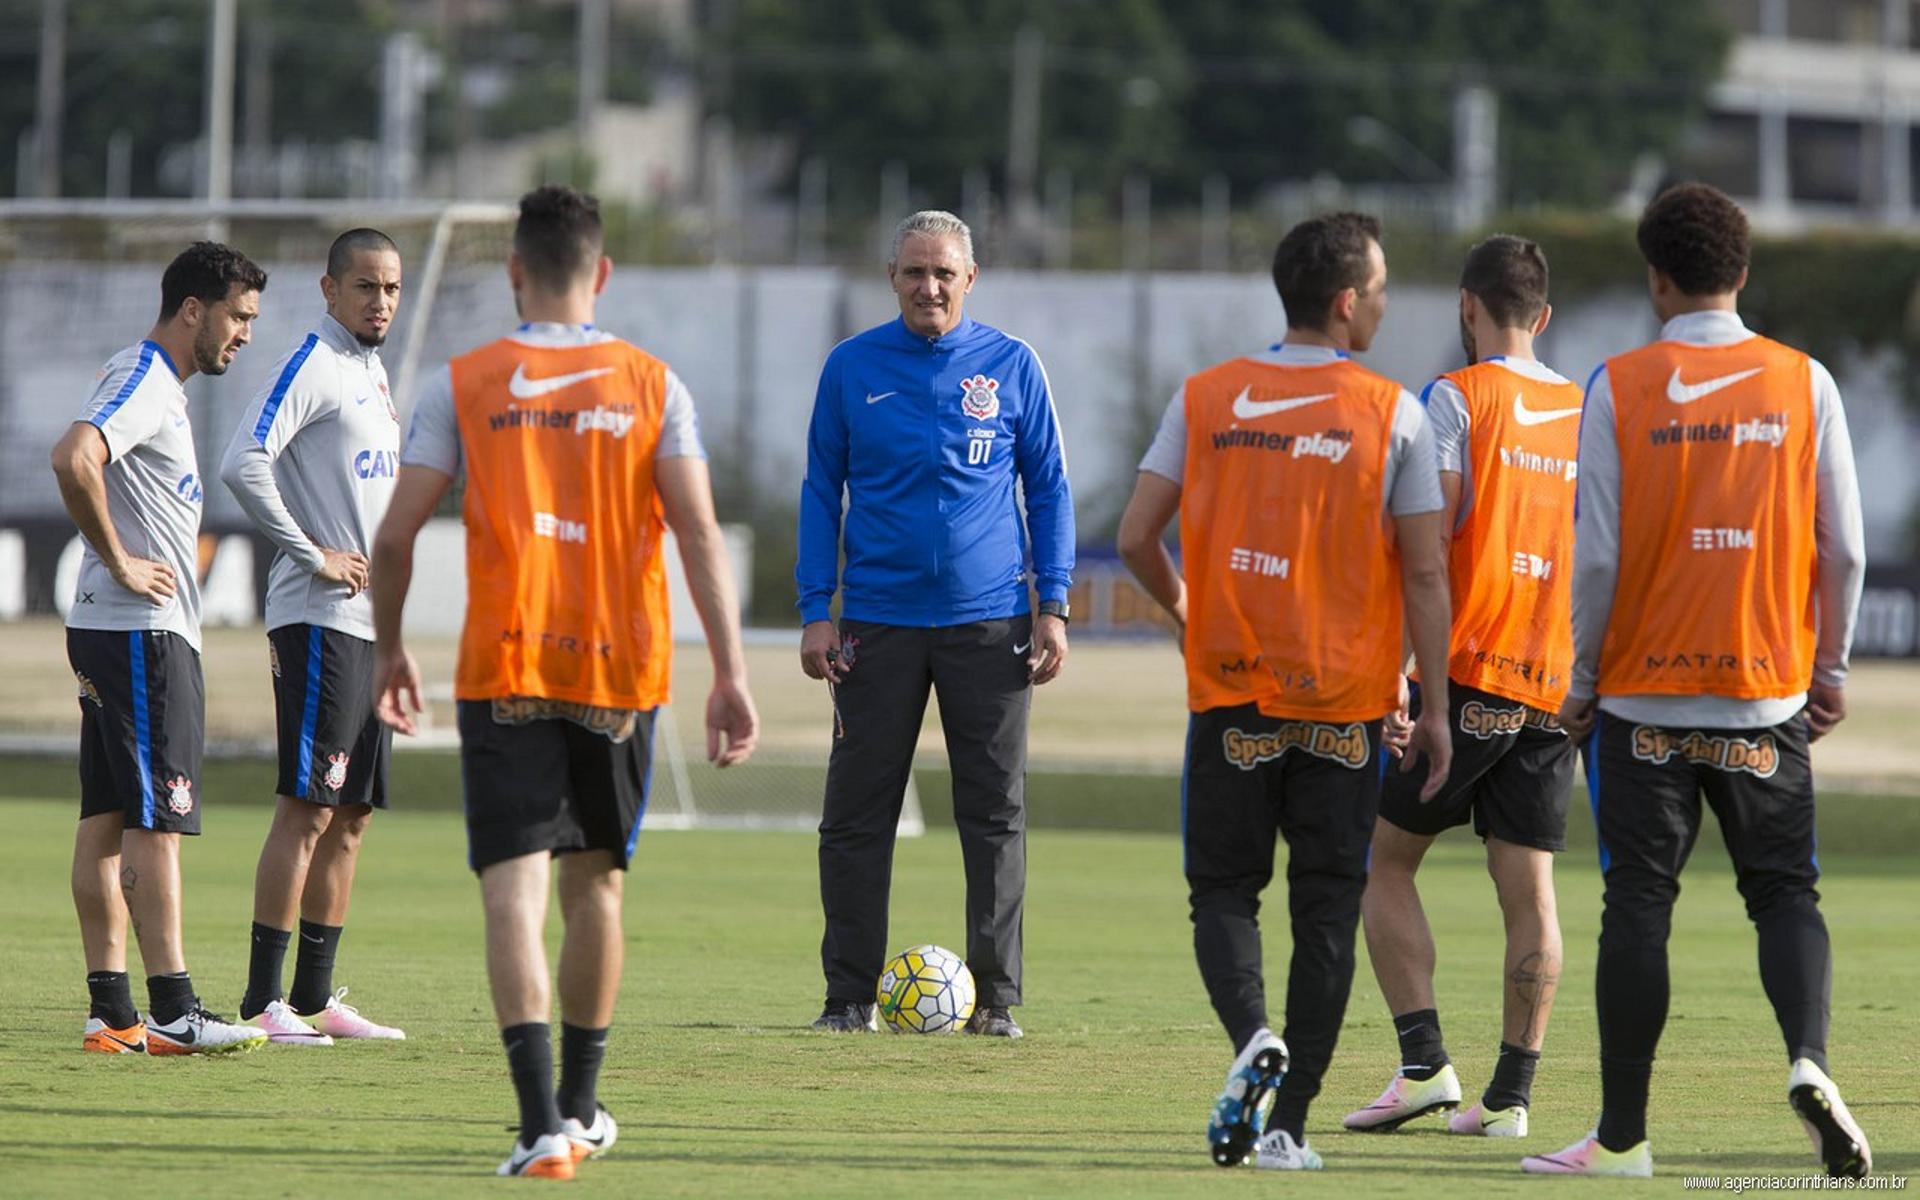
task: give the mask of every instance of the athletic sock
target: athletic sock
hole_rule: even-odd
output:
[[[292,931],[277,929],[256,921],[252,924],[248,987],[240,1005],[239,1016],[244,1020],[259,1014],[272,1002],[282,998],[281,982],[285,955]]]
[[[1645,1119],[1652,1066],[1651,1060],[1627,1062],[1602,1056],[1602,1111],[1597,1130],[1598,1141],[1606,1149],[1616,1152],[1628,1150],[1646,1139]]]
[[[292,985],[288,997],[289,1006],[298,1014],[309,1015],[321,1012],[331,995],[333,967],[343,927],[319,924],[302,919],[299,924],[300,939]]]
[[[557,1107],[562,1118],[572,1118],[590,1127],[595,1117],[597,1108],[597,1079],[605,1053],[608,1031],[606,1027],[595,1029],[579,1027],[563,1022],[560,1083],[556,1096]]]
[[[1393,1020],[1399,1042],[1402,1066],[1399,1074],[1416,1081],[1425,1081],[1451,1062],[1444,1048],[1437,1010],[1430,1008],[1395,1016]]]
[[[1482,1107],[1488,1112],[1530,1105],[1530,1092],[1536,1067],[1540,1058],[1540,1052],[1525,1049],[1503,1041],[1500,1045],[1496,1066],[1492,1078],[1482,1096]]]
[[[520,1110],[520,1145],[530,1148],[539,1137],[561,1132],[562,1120],[555,1099],[550,1025],[545,1022],[531,1022],[504,1028],[501,1033]]]
[[[168,1025],[198,1007],[199,1003],[188,972],[183,971],[175,974],[153,975],[147,978],[150,1018],[155,1024]]]
[[[90,996],[89,1016],[103,1021],[112,1028],[125,1029],[139,1022],[138,1014],[131,999],[129,974],[125,971],[98,971],[87,974],[86,981]]]

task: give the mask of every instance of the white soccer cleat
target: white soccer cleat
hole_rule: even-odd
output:
[[[1617,1152],[1608,1150],[1599,1143],[1596,1132],[1553,1154],[1524,1157],[1520,1165],[1522,1173],[1622,1177],[1652,1177],[1653,1165],[1649,1142],[1643,1140],[1628,1150]]]
[[[274,1000],[261,1012],[249,1018],[245,1018],[242,1023],[264,1031],[272,1043],[309,1046],[331,1046],[334,1039],[311,1026],[292,1011],[283,1000]]]
[[[1866,1137],[1851,1115],[1832,1080],[1809,1059],[1803,1058],[1794,1061],[1788,1083],[1789,1103],[1799,1117],[1816,1153],[1820,1156],[1830,1177],[1863,1178],[1871,1172],[1871,1153]]]
[[[1463,1094],[1452,1064],[1446,1064],[1427,1080],[1413,1080],[1399,1073],[1374,1102],[1345,1116],[1342,1124],[1349,1130],[1379,1132],[1391,1132],[1407,1122],[1427,1113],[1457,1109]]]
[[[1210,1156],[1217,1165],[1230,1168],[1251,1161],[1273,1097],[1288,1067],[1288,1052],[1283,1041],[1266,1028],[1258,1031],[1230,1065],[1222,1094],[1217,1098],[1207,1129]]]
[[[586,1125],[574,1118],[566,1118],[563,1123],[563,1133],[571,1144],[575,1163],[601,1156],[617,1142],[617,1124],[612,1115],[603,1105],[598,1105],[593,1123]]]
[[[377,1024],[362,1016],[356,1008],[342,1002],[349,989],[342,987],[334,992],[320,1012],[308,1015],[304,1019],[316,1030],[334,1038],[366,1040],[405,1040],[406,1035],[402,1030]]]
[[[1283,1170],[1320,1170],[1323,1166],[1322,1157],[1303,1140],[1297,1146],[1285,1130],[1273,1130],[1264,1135],[1257,1144],[1254,1165],[1260,1169]]]
[[[267,1044],[269,1035],[263,1030],[250,1025],[228,1022],[199,1006],[171,1022],[163,1025],[149,1020],[147,1027],[148,1054],[159,1056],[175,1056],[198,1054],[244,1053]]]
[[[530,1178],[539,1178],[566,1181],[575,1178],[575,1160],[572,1143],[563,1132],[540,1136],[531,1146],[522,1146],[516,1138],[511,1154],[496,1170],[496,1175]]]
[[[1448,1132],[1461,1135],[1491,1137],[1526,1137],[1528,1130],[1528,1112],[1525,1106],[1516,1105],[1506,1109],[1487,1111],[1482,1102],[1476,1101],[1470,1108],[1454,1113],[1448,1120]]]

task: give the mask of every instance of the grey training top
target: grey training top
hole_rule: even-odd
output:
[[[101,370],[78,420],[93,424],[104,437],[110,457],[104,472],[108,517],[125,551],[135,557],[168,563],[175,572],[176,593],[161,606],[118,585],[90,542],[85,544],[75,598],[65,624],[74,629],[170,631],[179,634],[198,652],[201,642],[197,547],[203,506],[203,490],[182,382],[169,355],[156,343],[144,340],[112,356]]]
[[[1383,478],[1383,504],[1391,515],[1399,517],[1440,511],[1444,506],[1437,473],[1432,431],[1421,405],[1411,393],[1402,389],[1393,416],[1389,450]],[[1155,436],[1137,469],[1159,475],[1175,483],[1183,483],[1187,441],[1183,384],[1172,396]],[[1328,365],[1348,356],[1329,347],[1281,343],[1262,353],[1246,356],[1253,362],[1282,367],[1312,367]]]
[[[426,381],[416,401],[401,460],[404,464],[423,466],[457,478],[463,462],[449,366],[442,366]],[[705,458],[692,396],[671,368],[666,372],[663,423],[654,460],[683,457]],[[568,325],[553,323],[531,323],[520,326],[511,339],[531,346],[558,347],[589,345],[618,339],[590,325]]]
[[[269,575],[265,618],[269,630],[299,624],[320,626],[370,641],[373,637],[371,595],[367,590],[350,597],[347,584],[323,580],[314,573],[324,564],[322,548],[371,554],[371,543],[391,499],[398,465],[399,426],[381,357],[331,316],[327,316],[277,364],[266,387],[248,404],[223,457],[220,476],[258,528],[278,547]]]
[[[1865,571],[1864,534],[1856,471],[1843,406],[1833,376],[1819,361],[1810,361],[1816,461],[1815,534],[1818,626],[1813,678],[1828,685],[1844,684]],[[1611,383],[1603,364],[1587,387],[1579,450],[1572,610],[1575,650],[1569,697],[1586,698],[1595,695],[1599,658],[1613,602],[1619,567],[1621,471]],[[1750,729],[1779,725],[1805,704],[1805,693],[1782,698],[1753,700],[1706,694],[1686,696],[1629,694],[1600,696],[1600,708],[1624,720],[1675,727]],[[1659,339],[1697,345],[1727,345],[1754,337],[1734,311],[1712,310],[1679,315],[1665,324]]]

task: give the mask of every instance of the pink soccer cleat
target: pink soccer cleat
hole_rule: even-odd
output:
[[[317,1031],[339,1039],[374,1040],[405,1040],[406,1035],[402,1030],[377,1024],[362,1016],[356,1008],[342,1002],[349,989],[342,987],[337,989],[320,1012],[306,1015],[304,1019]]]

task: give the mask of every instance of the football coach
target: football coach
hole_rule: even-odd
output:
[[[966,955],[979,995],[968,1033],[1017,1038],[1022,1032],[1009,1010],[1021,1003],[1026,743],[1032,688],[1056,678],[1067,656],[1068,593],[1074,560],[1075,524],[1060,433],[1044,368],[1026,342],[964,316],[962,307],[978,276],[969,228],[951,213],[923,210],[900,222],[886,269],[902,315],[835,346],[822,369],[808,435],[808,465],[799,504],[797,577],[805,673],[829,681],[836,716],[819,842],[826,1005],[813,1027],[840,1033],[876,1029],[875,982],[886,956],[893,839],[930,690],[937,694],[953,779],[953,803],[966,874]],[[843,594],[838,627],[828,613],[836,588]],[[1029,573],[1040,601],[1031,612]]]

